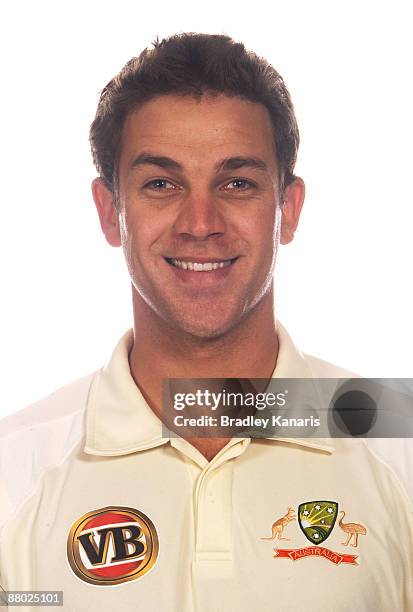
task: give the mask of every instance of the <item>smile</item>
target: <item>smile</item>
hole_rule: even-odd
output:
[[[224,268],[229,266],[234,263],[237,258],[236,256],[235,258],[222,261],[218,261],[198,262],[185,261],[173,258],[165,258],[168,263],[176,267],[184,270],[188,270],[196,272],[208,272]]]

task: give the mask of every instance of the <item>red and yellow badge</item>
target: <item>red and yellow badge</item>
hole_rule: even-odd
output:
[[[159,540],[155,526],[147,516],[134,508],[118,506],[109,506],[86,513],[73,524],[70,530],[67,541],[67,555],[70,566],[77,577],[88,583],[101,586],[110,585],[115,585],[140,578],[150,570],[155,564],[159,554]]]

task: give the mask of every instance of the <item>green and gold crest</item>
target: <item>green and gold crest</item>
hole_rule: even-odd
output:
[[[333,529],[338,513],[338,503],[330,501],[311,501],[300,504],[298,510],[298,519],[299,525],[308,540],[314,544],[319,544],[325,541],[329,536]]]

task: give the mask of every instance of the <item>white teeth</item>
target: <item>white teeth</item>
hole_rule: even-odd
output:
[[[171,263],[177,267],[182,269],[200,272],[205,271],[210,271],[229,266],[231,264],[231,260],[227,260],[223,262],[209,262],[205,263],[191,262],[186,262],[175,259],[171,259]]]

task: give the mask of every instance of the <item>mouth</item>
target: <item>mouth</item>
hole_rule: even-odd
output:
[[[180,259],[176,258],[165,257],[165,259],[170,265],[180,269],[195,272],[211,272],[225,268],[226,268],[234,264],[238,257],[231,258],[226,260],[217,260],[213,259],[200,261],[201,260],[191,260],[188,258],[184,258]]]

